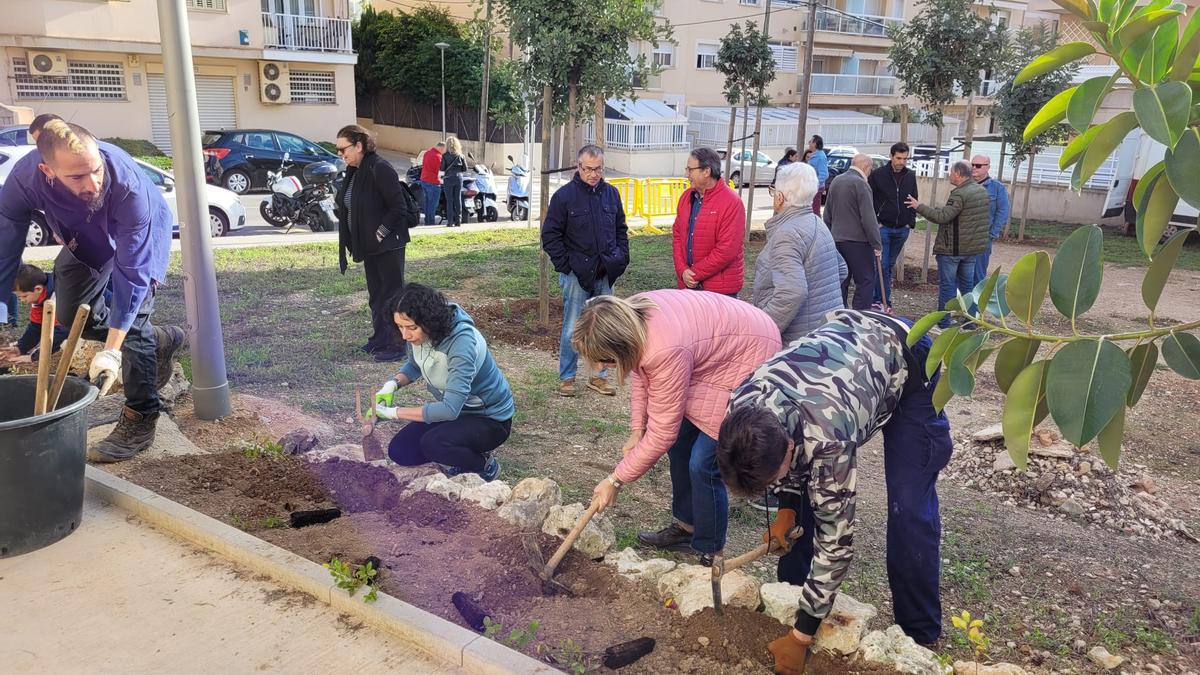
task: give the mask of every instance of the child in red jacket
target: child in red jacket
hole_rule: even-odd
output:
[[[40,335],[43,316],[43,306],[46,300],[53,295],[54,287],[53,276],[35,265],[21,264],[14,280],[13,290],[19,300],[30,305],[30,319],[25,331],[16,342],[0,348],[0,356],[13,363],[37,362],[40,349]],[[53,351],[57,352],[61,344],[67,335],[67,329],[56,320],[54,328]]]

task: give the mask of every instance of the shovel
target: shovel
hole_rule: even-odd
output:
[[[599,509],[599,503],[594,501],[581,517],[557,549],[551,559],[543,565],[541,552],[536,539],[536,534],[530,532],[522,539],[529,558],[530,565],[542,582],[543,592],[548,595],[560,592],[571,595],[570,589],[553,579],[555,570],[582,532],[585,527]]]
[[[365,416],[362,411],[361,398],[361,392],[357,387],[355,392],[356,400],[355,409],[361,424],[361,442],[365,461],[369,462],[384,459],[385,455],[381,441],[374,435],[376,417],[374,407],[371,407]]]
[[[893,310],[885,292],[884,274],[882,269],[881,258],[876,255],[875,259],[878,275],[879,286],[883,308],[883,310],[886,314],[891,315]]]
[[[713,601],[715,610],[719,613],[723,611],[721,588],[721,580],[724,574],[744,566],[761,558],[769,553],[777,551],[781,548],[775,540],[771,539],[768,543],[763,543],[746,553],[728,560],[720,557],[715,561],[711,568]],[[793,543],[803,534],[803,528],[795,526],[787,534],[788,541]]]

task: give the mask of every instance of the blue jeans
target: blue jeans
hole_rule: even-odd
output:
[[[902,251],[910,232],[909,227],[894,227],[880,226],[882,250],[883,289],[876,288],[873,300],[878,303],[883,302],[886,297],[886,304],[891,305],[891,294],[892,270],[897,261],[901,259]]]
[[[5,304],[7,310],[6,314],[5,321],[11,325],[16,325],[17,321],[18,305],[18,299],[15,294],[10,292]]]
[[[717,466],[715,455],[716,440],[704,434],[686,417],[681,424],[676,440],[668,451],[670,475],[672,486],[672,515],[678,521],[693,527],[692,547],[699,552],[711,554],[721,551],[725,546],[728,521],[728,496]]]
[[[440,184],[421,181],[424,203],[424,224],[429,225],[434,224],[441,192],[441,188]]]
[[[976,285],[988,275],[988,267],[992,250],[993,239],[989,237],[985,251],[975,257],[975,271],[974,284]]]
[[[607,277],[596,279],[592,293],[588,293],[580,285],[574,273],[566,274],[559,273],[559,277],[563,298],[563,325],[560,340],[560,363],[559,380],[573,380],[577,374],[578,355],[571,344],[571,338],[578,318],[587,300],[600,295],[612,295],[612,288]],[[606,372],[601,370],[600,375],[605,376]]]
[[[939,276],[938,311],[943,310],[947,302],[955,297],[960,291],[964,296],[973,290],[975,275],[975,256],[962,256],[936,255]],[[942,321],[940,325],[944,327],[950,324],[948,318]]]

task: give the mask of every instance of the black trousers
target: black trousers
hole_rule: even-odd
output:
[[[368,293],[368,302],[372,319],[372,334],[368,341],[372,345],[381,349],[399,349],[400,339],[389,309],[387,305],[404,286],[405,246],[398,249],[367,257],[363,261]]]
[[[847,265],[849,273],[846,280],[842,284],[842,293],[843,301],[846,306],[856,310],[870,309],[876,285],[874,278],[876,274],[874,252],[870,244],[865,242],[842,241],[836,243],[836,249],[841,254]],[[848,296],[849,285],[852,280],[854,284],[855,290],[852,301]]]
[[[445,198],[446,225],[462,225],[463,200],[462,191],[463,180],[461,174],[444,175],[442,187]]]
[[[78,261],[67,248],[63,247],[56,259],[54,268],[56,287],[56,319],[69,330],[78,307],[82,304],[90,304],[91,312],[82,333],[82,338],[104,342],[109,328],[110,309],[106,292],[112,273],[113,263],[111,259],[101,270],[96,270]],[[140,307],[122,345],[122,376],[126,405],[140,413],[158,412],[161,408],[156,385],[157,366],[156,341],[150,318],[153,309],[154,293],[153,288]]]
[[[461,415],[458,419],[430,424],[419,422],[410,422],[397,433],[389,443],[388,454],[393,461],[402,466],[413,466],[434,462],[454,467],[469,472],[478,472],[484,468],[487,456],[506,441],[511,432],[511,419],[501,422],[488,417],[472,415]]]

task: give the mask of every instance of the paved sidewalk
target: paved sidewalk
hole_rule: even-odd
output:
[[[432,660],[390,635],[339,617],[338,612],[304,594],[286,591],[267,580],[256,579],[225,561],[144,524],[135,516],[88,496],[82,528],[53,546],[0,562],[0,606],[6,619],[0,635],[0,669],[12,673],[247,673],[251,672],[456,673],[461,671]]]

